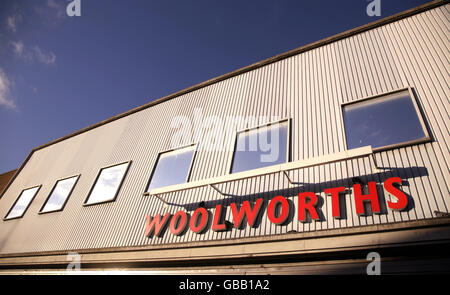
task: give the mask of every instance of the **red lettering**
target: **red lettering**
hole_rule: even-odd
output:
[[[363,202],[368,201],[369,201],[372,209],[373,214],[374,213],[381,213],[380,206],[377,191],[376,183],[374,182],[369,182],[368,185],[369,190],[369,194],[365,195],[362,195],[361,186],[362,185],[358,184],[353,185],[354,195],[355,201],[356,213],[359,215],[364,215],[365,213]]]
[[[145,233],[146,237],[157,236],[162,236],[168,224],[171,233],[178,236],[186,232],[188,225],[192,232],[199,234],[204,232],[209,224],[210,212],[203,207],[199,207],[193,213],[191,219],[186,211],[177,211],[173,216],[169,212],[164,215],[157,214],[153,217],[149,215],[146,216]],[[253,204],[249,201],[243,201],[238,210],[238,206],[235,202],[230,204],[234,228],[242,228],[246,220],[249,227],[254,227],[257,219],[262,209],[264,200],[259,197]],[[353,190],[356,214],[360,215],[365,214],[366,205],[371,205],[369,211],[376,213],[381,213],[379,196],[378,195],[376,182],[372,181],[367,183],[368,193],[363,192],[362,184],[357,183],[353,185]],[[292,216],[295,209],[289,200],[283,196],[280,195],[273,198],[268,202],[267,211],[267,217],[271,223],[278,225],[286,223],[289,217]],[[393,210],[405,210],[409,204],[408,195],[399,188],[402,182],[401,177],[392,177],[385,180],[383,184],[385,191],[391,195],[386,205]],[[305,222],[310,221],[308,215],[314,220],[319,220],[319,208],[317,208],[320,197],[313,192],[303,192],[298,194],[298,221]],[[343,218],[340,203],[339,194],[345,192],[346,188],[342,186],[324,189],[324,193],[331,198],[331,206],[333,218]],[[227,208],[220,204],[215,207],[214,215],[212,221],[211,230],[216,231],[222,231],[227,230],[228,222],[223,219]]]
[[[190,221],[190,228],[193,232],[197,233],[201,233],[206,227],[208,222],[208,216],[209,216],[208,212],[205,208],[201,207],[197,209],[194,212]],[[200,221],[197,220],[200,219]]]
[[[270,221],[275,224],[283,224],[287,219],[288,218],[290,209],[289,204],[286,198],[282,196],[275,196],[270,202],[267,208],[267,214]],[[281,206],[281,211],[279,216],[277,218],[275,212],[279,203]]]
[[[235,203],[231,203],[230,206],[232,211],[234,226],[236,228],[240,228],[242,224],[244,221],[244,215],[245,215],[249,226],[253,226],[257,216],[259,213],[261,209],[262,199],[260,198],[256,200],[253,210],[251,210],[251,207],[249,201],[244,201],[241,206],[241,207],[238,213],[236,205]]]
[[[218,204],[220,205],[217,205],[215,211],[213,220],[212,229],[214,231],[221,231],[226,230],[226,224],[219,224],[221,218],[222,212],[222,205]]]
[[[302,192],[304,193],[299,193],[298,206],[298,220],[302,222],[306,222],[306,211],[307,209],[312,219],[317,220],[319,219],[315,206],[317,205],[318,199],[316,195],[312,192]],[[307,202],[307,199],[309,199],[309,202]]]
[[[152,220],[150,215],[147,216],[146,221],[146,225],[145,236],[150,237],[153,233],[156,237],[162,235],[163,230],[162,230],[166,225],[170,217],[170,213],[166,213],[162,220],[160,214],[157,214]]]
[[[339,193],[345,191],[346,188],[344,187],[337,187],[333,188],[325,189],[324,192],[326,194],[330,194],[332,207],[332,216],[335,218],[339,218],[341,217],[339,199]]]
[[[394,210],[398,210],[399,211],[403,210],[407,207],[408,203],[408,199],[405,193],[393,186],[394,183],[402,184],[400,183],[402,182],[400,177],[391,177],[384,182],[384,187],[387,192],[391,194],[395,197],[397,198],[397,202],[393,203],[394,202],[387,201],[388,207]]]
[[[182,211],[178,211],[172,218],[170,224],[170,232],[175,235],[181,235],[186,228],[187,226],[187,216],[186,212]]]

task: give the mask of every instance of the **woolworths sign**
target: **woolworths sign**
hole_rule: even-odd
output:
[[[207,209],[203,207],[197,208],[191,215],[185,211],[181,210],[172,215],[171,213],[159,214],[152,216],[148,215],[146,219],[145,235],[150,238],[157,236],[161,237],[166,233],[168,228],[170,233],[174,235],[183,235],[189,230],[195,233],[200,234],[204,233],[209,230],[216,231],[223,231],[231,229],[231,227],[241,229],[246,226],[252,227],[257,226],[255,222],[265,206],[263,206],[264,198],[258,198],[252,205],[247,199],[241,203],[234,202],[229,205],[229,209],[231,210],[232,222],[228,222],[224,220],[224,213],[227,208],[220,204],[216,206],[213,214]],[[270,200],[267,206],[267,217],[273,224],[280,225],[286,224],[288,217],[294,213],[290,210],[297,210],[298,214],[297,222],[309,222],[309,220],[319,220],[318,196],[312,192],[302,192],[298,194],[298,201],[297,208],[293,207],[288,199],[281,195],[276,196]],[[380,200],[375,182],[368,182],[368,193],[362,193],[361,183],[353,185],[353,195],[356,213],[361,216],[365,213],[364,206],[364,201],[369,204],[373,213],[381,213]],[[394,185],[401,185],[401,177],[390,177],[383,184],[383,188],[397,200],[393,202],[387,200],[387,207],[393,210],[404,210],[408,205],[408,196]],[[324,190],[324,193],[331,199],[332,213],[333,218],[343,218],[340,208],[345,204],[340,204],[339,194],[347,190],[345,187],[332,187]],[[311,218],[306,218],[308,214]]]

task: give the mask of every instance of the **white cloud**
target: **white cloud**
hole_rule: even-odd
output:
[[[39,47],[35,46],[33,48],[35,55],[36,59],[40,62],[46,64],[54,64],[56,61],[56,55],[52,52],[46,52],[42,51]]]
[[[56,63],[56,56],[52,51],[47,52],[43,50],[37,46],[35,46],[31,49],[27,49],[22,41],[10,41],[11,46],[13,51],[15,55],[25,60],[30,61],[36,61],[48,65]]]
[[[17,31],[17,27],[18,23],[22,20],[22,16],[19,14],[13,14],[15,15],[8,16],[6,19],[6,23],[7,27],[10,31],[14,33]]]
[[[58,25],[62,21],[67,18],[66,7],[69,0],[43,0],[39,1],[35,1],[36,5],[33,6],[33,10],[46,22],[54,25]]]
[[[11,83],[6,75],[2,69],[0,67],[0,106],[5,106],[8,108],[15,109],[16,107],[14,100],[11,98],[10,93],[10,85]]]
[[[12,45],[14,54],[17,56],[23,57],[24,53],[24,45],[22,41],[16,41],[18,42],[12,41],[9,43]]]
[[[63,6],[61,2],[62,1],[58,2],[55,0],[47,0],[47,6],[50,8],[55,10],[56,16],[59,19],[64,18],[66,15],[66,10],[64,4]]]

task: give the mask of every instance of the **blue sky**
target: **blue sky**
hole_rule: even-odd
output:
[[[43,144],[158,98],[261,60],[428,2],[416,0],[381,0],[381,17],[366,15],[367,0],[349,0],[293,1],[274,0],[228,1],[199,0],[183,1],[161,0],[81,0],[81,16],[67,17],[66,8],[70,0],[0,0],[0,173],[18,168],[32,148]]]

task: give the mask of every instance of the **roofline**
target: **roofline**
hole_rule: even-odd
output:
[[[252,64],[222,75],[181,90],[158,99],[152,101],[148,103],[94,124],[34,148],[30,152],[13,177],[0,195],[1,198],[35,151],[39,150],[90,130],[127,116],[158,104],[205,87],[227,79],[276,62],[307,51],[335,42],[360,33],[385,25],[446,4],[450,2],[450,0],[434,0],[424,4],[404,11],[369,23],[334,35],[277,55]]]
[[[6,172],[0,173],[0,176],[2,176],[2,175],[10,173],[16,171],[18,168],[14,169],[11,170]]]
[[[12,176],[9,179],[7,183],[6,184],[3,189],[0,189],[0,197],[2,196],[2,192],[6,190],[8,188],[10,180],[12,179],[17,172],[18,170],[18,168],[11,170],[0,174],[0,176],[2,176],[6,174],[10,174],[11,172]]]
[[[290,57],[343,39],[396,21],[432,9],[450,2],[450,0],[435,0],[396,14],[340,33],[320,40],[277,55],[238,69],[189,87],[150,102],[122,113],[89,126],[34,148],[32,152],[43,148],[103,125],[161,103],[177,97],[194,91],[216,83],[227,79],[276,62]]]

